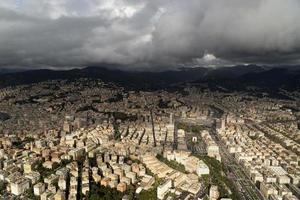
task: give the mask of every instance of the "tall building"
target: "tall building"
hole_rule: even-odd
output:
[[[29,180],[25,179],[17,179],[16,181],[11,183],[11,193],[15,195],[20,195],[24,193],[28,188],[29,190],[30,184]]]
[[[67,121],[65,121],[63,125],[63,131],[67,132],[65,133],[70,133],[72,130],[72,125]]]
[[[169,124],[173,124],[174,123],[174,119],[172,118],[174,118],[174,114],[172,113],[170,113],[169,122]]]
[[[220,194],[219,195],[218,186],[212,185],[209,191],[209,200],[217,200],[218,199]]]
[[[164,199],[164,197],[168,192],[170,188],[171,190],[172,184],[172,180],[168,179],[170,180],[168,180],[164,183],[163,184],[158,186],[157,191],[157,198],[160,199]]]

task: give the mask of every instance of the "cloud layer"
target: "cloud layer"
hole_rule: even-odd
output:
[[[118,64],[133,68],[142,67],[151,68],[157,66],[173,67],[180,66],[213,66],[247,63],[286,64],[300,64],[300,0],[189,0],[185,1],[179,0],[53,0],[2,0],[0,4],[0,67],[16,66],[35,67],[78,67],[91,65]]]

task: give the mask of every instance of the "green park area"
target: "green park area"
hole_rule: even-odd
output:
[[[187,132],[195,133],[199,133],[207,128],[203,125],[199,125],[191,124],[183,123],[179,122],[177,125],[177,129],[182,129],[186,131]]]

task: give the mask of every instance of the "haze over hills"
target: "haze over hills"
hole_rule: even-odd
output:
[[[300,87],[300,67],[283,67],[273,68],[262,66],[250,65],[248,66],[241,66],[214,68],[206,68],[202,67],[192,68],[184,68],[174,71],[153,72],[141,71],[143,72],[131,71],[124,71],[116,69],[109,69],[102,67],[89,67],[81,69],[64,70],[62,71],[43,69],[11,73],[0,73],[0,87],[15,85],[35,83],[48,80],[66,79],[73,80],[80,78],[85,78],[100,79],[107,82],[113,82],[119,84],[124,87],[138,89],[159,89],[184,83],[190,82],[196,84],[206,84],[210,86],[221,86],[230,89],[244,89],[248,87],[254,87],[268,89],[274,89],[282,87],[293,90]]]

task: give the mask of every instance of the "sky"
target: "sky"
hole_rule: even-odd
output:
[[[18,67],[29,68],[44,68],[63,69],[75,67],[96,66],[122,66],[129,69],[148,69],[204,66],[208,67],[229,66],[243,64],[286,65],[300,65],[300,0],[157,0],[0,0],[0,68]]]

